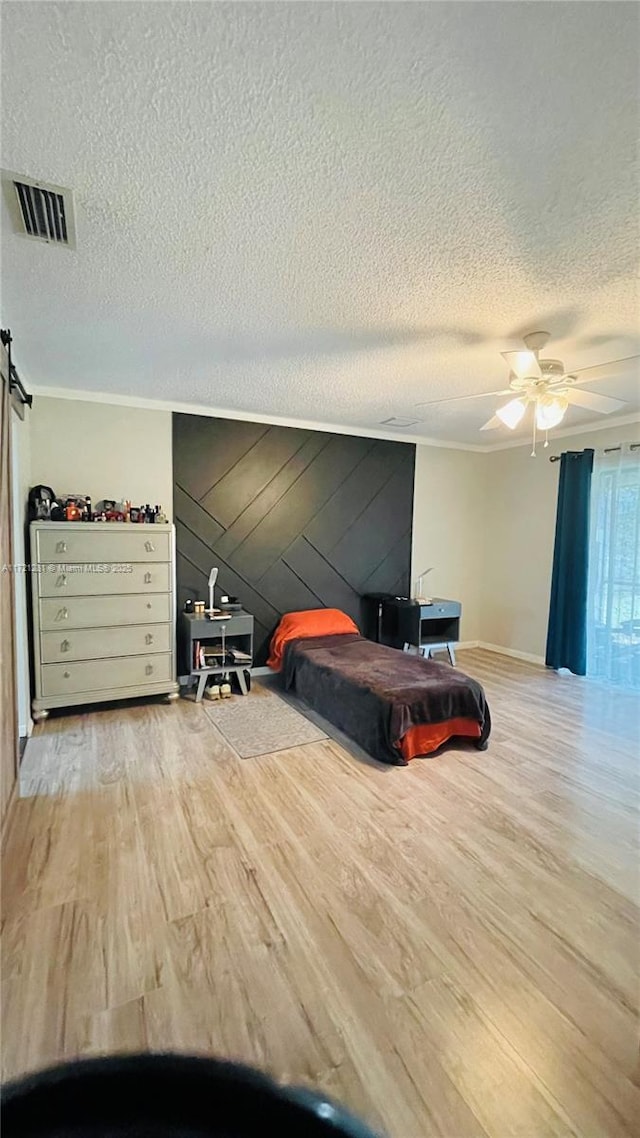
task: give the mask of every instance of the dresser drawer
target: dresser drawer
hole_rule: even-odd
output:
[[[455,618],[461,616],[461,606],[460,602],[442,600],[434,599],[433,604],[428,606],[421,606],[421,611],[420,615],[422,621],[437,620],[444,618]]]
[[[89,703],[91,693],[105,690],[141,686],[173,680],[171,654],[112,658],[79,662],[43,664],[40,670],[42,697],[61,696],[68,694],[86,694]]]
[[[252,635],[254,628],[254,619],[252,615],[231,613],[226,619],[214,619],[200,618],[188,614],[189,627],[191,631],[191,639],[199,638],[204,639],[222,636],[222,626],[225,630],[225,636],[230,637]]]
[[[69,597],[62,602],[56,598],[44,598],[39,601],[40,628],[43,632],[51,630],[92,628],[124,625],[171,622],[173,618],[172,596],[168,592],[159,594],[86,597]]]
[[[70,660],[87,660],[123,656],[170,652],[172,648],[172,624],[151,627],[147,625],[47,632],[42,633],[41,642],[41,659],[43,663],[64,662]]]
[[[62,531],[46,530],[37,532],[35,559],[40,564],[70,564],[76,562],[115,563],[126,562],[169,562],[171,558],[171,536],[170,532],[156,531],[152,525],[113,524],[105,528],[95,529],[92,524],[74,523],[74,527],[66,526]]]
[[[170,564],[133,564],[130,571],[109,571],[110,563],[89,564],[41,565],[37,580],[40,597],[90,596],[140,593],[169,592],[171,585]]]

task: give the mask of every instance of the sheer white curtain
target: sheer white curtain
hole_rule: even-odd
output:
[[[626,445],[617,450],[595,455],[591,496],[588,610],[587,675],[627,687],[640,689],[640,450]]]

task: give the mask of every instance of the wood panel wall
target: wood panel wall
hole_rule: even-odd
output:
[[[372,592],[409,592],[415,451],[414,445],[292,428],[187,415],[173,414],[174,507],[177,539],[178,608],[189,597],[207,599],[207,577],[212,566],[219,566],[218,586],[225,592],[237,595],[256,620],[256,664],[264,663],[270,637],[283,612],[327,606],[346,610],[359,624],[362,620],[361,594]]]

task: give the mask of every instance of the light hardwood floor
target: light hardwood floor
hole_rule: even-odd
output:
[[[11,811],[3,861],[3,1060],[7,1077],[74,1055],[125,1049],[177,1049],[233,1056],[269,1069],[280,1078],[319,1085],[397,1138],[582,1135],[592,1137],[632,1135],[640,1117],[638,1062],[638,744],[636,699],[489,653],[460,652],[460,666],[485,684],[495,724],[487,753],[460,746],[401,769],[365,763],[332,740],[249,760],[238,760],[201,708],[185,701],[53,718],[36,730],[23,762],[20,797]]]

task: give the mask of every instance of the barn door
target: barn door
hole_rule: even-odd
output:
[[[15,655],[15,614],[13,573],[7,567],[13,565],[11,507],[12,499],[11,476],[11,405],[8,356],[4,345],[0,344],[1,397],[0,404],[0,825],[4,820],[6,810],[17,775],[19,751]]]

